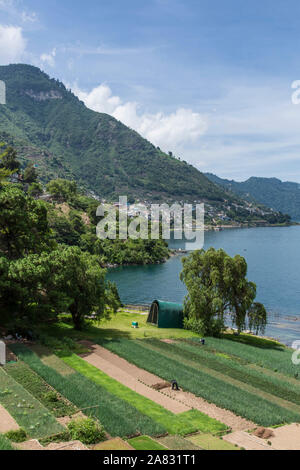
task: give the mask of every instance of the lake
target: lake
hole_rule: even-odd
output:
[[[300,234],[300,226],[274,227],[243,229],[227,229],[220,232],[205,232],[205,248],[213,247],[222,248],[231,255],[240,254],[246,258],[248,265],[248,279],[257,284],[257,301],[264,303],[269,313],[269,324],[266,331],[266,335],[276,338],[289,345],[295,340],[300,340],[300,252],[299,248]],[[181,261],[182,255],[175,255],[167,263],[160,265],[122,267],[109,270],[108,277],[117,284],[123,303],[142,304],[149,304],[155,299],[178,302],[183,302],[186,290],[179,277],[182,266]],[[170,240],[170,248],[184,248],[184,241]]]

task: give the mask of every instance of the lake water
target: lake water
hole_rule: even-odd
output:
[[[286,227],[241,229],[229,229],[218,232],[205,232],[205,248],[212,246],[216,248],[222,248],[231,255],[240,254],[246,258],[248,265],[248,279],[257,283],[257,300],[265,304],[269,313],[269,324],[266,331],[266,335],[276,338],[289,345],[295,340],[300,340],[300,252],[299,248],[300,236],[300,226]],[[123,267],[109,270],[108,277],[117,284],[123,303],[142,304],[149,304],[155,299],[178,302],[182,302],[186,294],[186,289],[179,279],[179,275],[182,268],[181,260],[182,256],[178,255],[170,259],[167,263],[160,265]],[[170,248],[184,248],[184,242],[172,240],[170,244]]]

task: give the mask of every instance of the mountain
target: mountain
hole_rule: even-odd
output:
[[[294,221],[300,221],[300,184],[292,182],[283,182],[276,178],[270,178],[252,177],[244,182],[237,182],[232,180],[222,179],[213,174],[207,173],[206,175],[213,183],[217,184],[226,189],[231,191],[237,195],[263,204],[277,211],[290,215]]]
[[[221,201],[230,198],[223,189],[210,182],[202,173],[192,166],[164,153],[138,134],[109,115],[95,112],[89,109],[60,82],[50,78],[37,67],[21,65],[0,66],[0,79],[6,83],[7,97],[7,105],[0,105],[0,139],[13,144],[17,149],[22,163],[29,159],[38,165],[40,177],[45,182],[58,176],[68,178],[73,178],[84,187],[107,199],[113,199],[125,194],[134,198],[150,200],[195,200],[206,199],[210,201]]]
[[[19,64],[0,67],[0,79],[6,83],[6,105],[0,105],[0,140],[12,145],[16,148],[23,167],[30,161],[35,163],[41,181],[45,183],[58,177],[68,179],[73,179],[84,189],[110,201],[115,200],[121,195],[127,195],[130,200],[143,200],[148,202],[165,201],[206,202],[206,222],[211,225],[226,224],[238,224],[285,223],[281,215],[244,200],[211,181],[204,175],[191,165],[163,152],[134,131],[109,115],[92,111],[58,80],[52,79],[38,68],[28,65]]]

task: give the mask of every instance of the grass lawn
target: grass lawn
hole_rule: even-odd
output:
[[[147,436],[141,436],[129,440],[128,443],[136,450],[148,450],[152,451],[159,450],[164,450],[168,449],[166,447]]]
[[[61,321],[51,327],[47,327],[47,332],[58,338],[64,336],[68,336],[72,338],[83,339],[103,338],[108,339],[125,338],[129,339],[154,337],[159,338],[196,338],[200,336],[198,335],[186,330],[180,329],[160,329],[147,323],[147,315],[143,315],[136,313],[129,313],[123,310],[114,315],[114,313],[110,320],[104,320],[99,323],[94,322],[82,332],[75,331],[70,323],[66,321]],[[131,326],[134,321],[139,323],[139,328],[137,329],[132,328]]]
[[[15,450],[11,443],[4,435],[0,434],[0,451],[3,450]]]
[[[226,450],[230,451],[235,450],[240,450],[239,448],[230,443],[210,434],[200,434],[192,436],[186,438],[190,441],[204,450]]]
[[[67,364],[96,383],[104,387],[112,393],[126,401],[135,407],[140,411],[150,417],[165,428],[169,434],[173,434],[184,435],[199,431],[216,433],[217,432],[225,432],[227,428],[225,425],[212,418],[211,418],[197,410],[192,410],[178,414],[174,414],[147,398],[133,391],[117,381],[111,378],[98,369],[74,354],[63,359]]]
[[[39,438],[57,434],[63,431],[64,429],[41,403],[30,394],[26,390],[4,371],[0,369],[0,402],[15,419],[18,424],[25,430],[30,437],[35,438]]]

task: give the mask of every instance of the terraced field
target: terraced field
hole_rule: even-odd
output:
[[[171,345],[157,339],[133,340],[122,339],[106,342],[101,339],[98,343],[138,366],[169,381],[176,378],[184,389],[256,423],[265,426],[270,426],[293,422],[300,422],[300,381],[292,383],[289,379],[292,373],[289,364],[291,360],[290,351],[284,348],[275,349],[276,356],[282,354],[278,360],[281,365],[281,372],[285,371],[286,377],[265,374],[263,367],[253,369],[252,364],[257,364],[265,358],[263,363],[265,367],[270,366],[271,349],[264,349],[227,340],[217,340],[209,338],[205,347],[201,346],[198,340],[192,339],[177,341]],[[241,349],[241,358],[238,354]]]
[[[86,377],[80,373],[74,370],[72,374],[63,376],[53,368],[48,366],[32,351],[22,344],[12,346],[13,352],[50,385],[86,414],[99,420],[110,435],[123,437],[132,436],[141,433],[147,435],[161,435],[166,433],[166,428],[144,414],[129,403],[121,398],[110,392],[104,387]]]
[[[113,335],[108,323],[103,331],[94,326],[79,334],[65,325],[61,328],[58,336],[49,335],[43,343],[28,347],[23,344],[15,344],[10,346],[19,361],[0,369],[0,403],[26,432],[29,437],[48,441],[60,439],[64,419],[81,411],[85,415],[93,418],[102,424],[107,434],[108,441],[96,444],[95,448],[108,449],[110,445],[147,450],[170,449],[194,450],[198,449],[237,450],[226,434],[228,426],[250,438],[246,431],[258,425],[268,427],[291,423],[300,423],[300,381],[298,377],[299,367],[292,365],[291,351],[278,343],[243,335],[239,338],[229,335],[222,339],[208,338],[204,347],[196,336],[179,334],[173,339],[170,331],[164,336],[162,330],[159,335],[154,334],[143,324],[143,335],[114,330]],[[183,391],[176,393],[169,388],[157,391],[152,388],[160,381],[171,382],[175,378]],[[10,448],[11,444],[4,435],[0,435],[0,449]],[[59,423],[56,418],[64,417]]]
[[[57,434],[63,431],[63,427],[58,423],[54,417],[45,407],[4,371],[0,368],[0,402],[16,421],[27,433],[31,438],[41,438]]]

